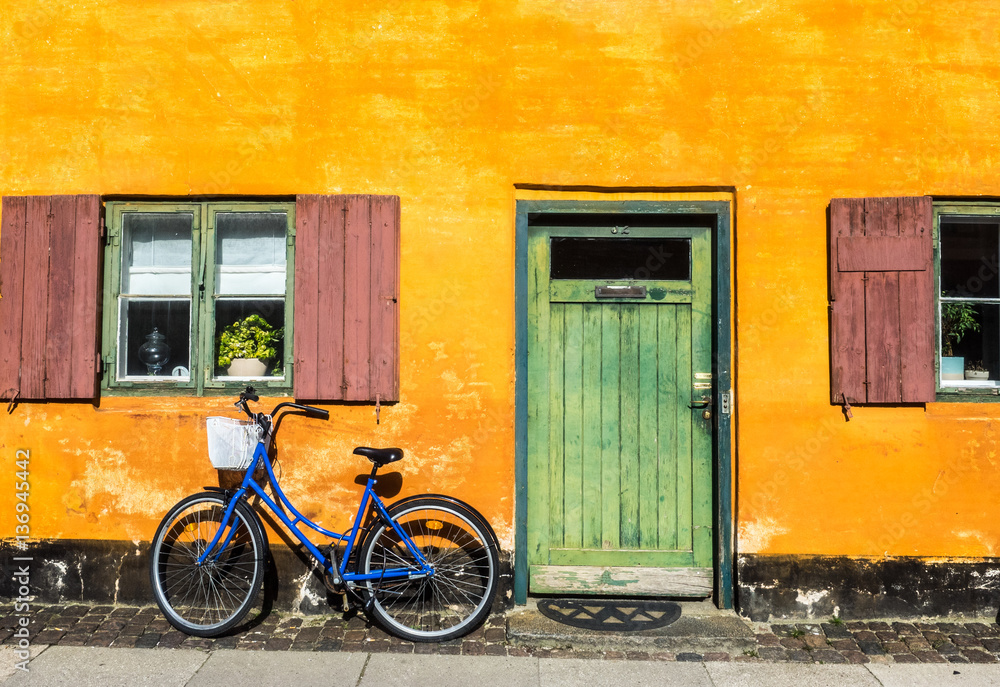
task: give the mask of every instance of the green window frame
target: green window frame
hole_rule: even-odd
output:
[[[213,201],[144,202],[110,201],[105,204],[107,231],[105,247],[102,365],[102,391],[111,394],[207,395],[214,393],[227,394],[250,383],[259,388],[280,393],[292,391],[296,205],[292,202]],[[260,315],[275,329],[284,328],[273,360],[268,361],[263,375],[253,372],[233,377],[218,365],[218,338],[224,328],[251,315]],[[171,344],[171,359],[160,365],[162,343]],[[143,342],[155,344],[140,360],[138,350]],[[186,222],[190,221],[190,255],[187,259]],[[284,257],[284,274],[279,273],[280,257]],[[164,338],[157,341],[153,328]],[[279,236],[283,224],[284,240]]]
[[[938,401],[993,401],[1000,395],[1000,265],[1000,203],[948,201],[934,204],[933,238],[935,274],[935,321],[936,343],[935,374]],[[972,362],[979,362],[988,376],[984,379],[967,379]]]

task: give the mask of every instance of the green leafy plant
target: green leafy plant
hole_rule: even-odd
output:
[[[275,328],[258,315],[254,314],[227,326],[217,339],[217,364],[224,368],[229,366],[234,358],[255,358],[267,363],[277,357],[276,345],[283,338],[283,328]]]
[[[953,346],[958,344],[968,331],[978,332],[980,328],[974,304],[967,302],[941,302],[942,357],[953,357]]]
[[[985,367],[981,360],[975,360],[977,361],[966,362],[965,366],[965,370],[969,371],[986,372],[990,371]]]

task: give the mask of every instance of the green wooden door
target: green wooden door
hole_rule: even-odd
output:
[[[528,241],[528,553],[530,591],[537,593],[572,593],[709,596],[713,587],[712,532],[712,429],[711,234],[708,228],[530,227]]]

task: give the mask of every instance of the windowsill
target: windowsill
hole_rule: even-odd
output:
[[[136,384],[151,383],[166,383],[171,382],[179,384],[183,384],[190,383],[191,380],[189,376],[157,375],[134,375],[120,378],[117,382],[124,382]]]
[[[940,384],[942,389],[973,389],[977,390],[990,389],[995,389],[1000,388],[1000,380],[942,380]]]
[[[996,380],[991,380],[984,382],[974,383],[971,379],[969,383],[956,381],[951,385],[941,384],[937,390],[935,401],[941,406],[959,406],[966,404],[981,406],[983,405],[1000,406],[1000,386],[996,385]],[[926,408],[930,410],[934,403],[929,403]]]
[[[284,377],[254,376],[226,376],[222,377],[214,377],[212,381],[216,383],[237,382],[246,382],[250,381],[255,382],[278,383],[286,381]]]
[[[174,413],[179,412],[209,413],[219,415],[227,415],[241,412],[233,406],[236,395],[230,388],[225,394],[199,396],[183,395],[183,390],[178,390],[178,395],[160,395],[150,390],[149,395],[133,393],[129,395],[111,395],[105,390],[99,400],[97,408],[98,412],[139,413],[154,412]],[[293,399],[290,389],[274,390],[275,395],[265,394],[268,390],[261,389],[261,398],[268,398],[267,403]]]

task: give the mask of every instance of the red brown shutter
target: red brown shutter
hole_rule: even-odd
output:
[[[100,203],[97,195],[4,197],[2,201],[2,227],[0,231],[0,394],[14,388],[21,399],[90,399],[96,397],[99,365],[98,334],[100,227]]]
[[[929,197],[833,199],[830,204],[830,281],[831,402],[836,403],[916,403],[935,400],[934,360],[934,299],[932,255],[932,203]]]
[[[295,267],[294,394],[302,400],[397,401],[399,397],[399,364],[398,301],[400,204],[398,196],[350,195],[333,196],[304,195],[297,197]]]

